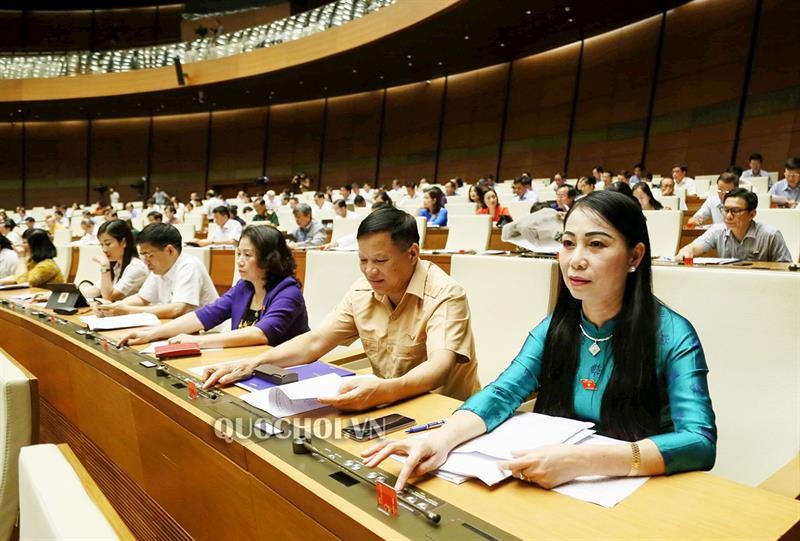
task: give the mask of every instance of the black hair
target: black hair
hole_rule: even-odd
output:
[[[516,177],[513,181],[512,185],[520,184],[526,186],[531,186],[532,180],[530,177],[525,176],[521,175],[521,176]]]
[[[619,171],[618,175],[621,175],[628,179],[632,176],[631,175],[628,170],[622,169],[624,170]]]
[[[434,210],[433,214],[438,214],[443,207],[444,194],[439,188],[434,186],[426,190],[426,192],[429,196],[433,202]]]
[[[650,204],[655,210],[659,210],[663,209],[662,203],[655,199],[650,188],[646,182],[639,182],[633,187],[631,191],[632,193],[638,190],[646,194]]]
[[[385,191],[380,191],[375,198],[375,202],[381,202],[393,208],[394,204],[389,194]]]
[[[213,209],[212,214],[218,214],[222,215],[226,217],[230,217],[230,212],[229,208],[225,205],[219,205]]]
[[[749,156],[748,161],[755,160],[759,160],[757,161],[763,162],[763,156],[759,153],[754,153]]]
[[[341,208],[346,208],[347,206],[347,204],[345,200],[343,199],[338,199],[332,204],[336,207]]]
[[[640,243],[644,244],[644,254],[636,270],[627,274],[623,299],[611,345],[614,357],[612,373],[601,403],[599,432],[625,441],[635,441],[659,432],[660,424],[661,397],[656,372],[656,357],[659,340],[659,302],[652,293],[652,277],[650,243],[646,221],[639,205],[631,198],[611,190],[592,193],[576,202],[566,215],[565,225],[569,223],[570,215],[579,210],[596,216],[617,230],[631,249]],[[579,340],[582,303],[573,297],[560,277],[556,304],[546,336],[542,360],[541,386],[534,411],[551,415],[575,418],[574,389],[582,340]]]
[[[634,169],[639,168],[640,170],[644,170],[645,168],[644,164],[642,163],[636,163],[633,167]]]
[[[353,191],[352,190],[352,186],[349,184],[345,184],[341,186],[340,185],[340,189],[345,189],[349,192]]]
[[[593,168],[599,173],[603,173],[604,171],[604,170],[603,166],[599,165],[597,165]]]
[[[106,234],[110,236],[120,243],[124,240],[125,244],[121,266],[121,273],[125,270],[133,258],[138,258],[138,253],[132,230],[126,221],[118,219],[107,221],[100,225],[97,236],[99,240],[102,234]],[[111,266],[111,277],[113,282],[115,277],[114,272],[114,266]]]
[[[672,168],[678,168],[685,173],[688,171],[688,166],[684,163],[675,163]]]
[[[27,216],[24,221],[27,223],[29,222],[33,222],[35,223],[36,219],[31,216]]]
[[[743,168],[737,165],[733,164],[734,165],[729,166],[725,172],[728,173],[732,173],[739,177],[741,176],[744,170]]]
[[[354,199],[354,204],[356,204],[357,205],[362,203],[366,203],[366,201],[363,196],[359,195],[357,195]]]
[[[591,176],[585,176],[580,178],[578,182],[580,183],[581,181],[587,184],[591,185],[596,186],[597,181],[595,177]]]
[[[567,184],[563,184],[562,186],[558,187],[556,191],[566,188],[567,190],[567,195],[570,199],[574,200],[577,197],[578,193],[575,187],[573,187]]]
[[[252,243],[258,254],[258,264],[259,268],[266,270],[266,279],[265,286],[268,290],[276,285],[286,277],[295,275],[296,263],[291,251],[288,247],[284,238],[280,231],[273,227],[256,225],[249,225],[242,230],[241,237],[246,238]]]
[[[734,173],[730,172],[725,172],[718,176],[717,183],[721,182],[726,183],[734,183],[734,188],[738,188],[740,180],[738,175]]]
[[[325,197],[325,193],[317,191],[314,195],[315,198],[320,198],[320,197],[324,199]]]
[[[13,250],[13,246],[11,242],[2,234],[0,234],[0,250],[1,252],[4,248],[5,249]]]
[[[746,204],[746,208],[748,211],[752,211],[756,209],[758,204],[758,195],[745,188],[735,188],[728,193],[723,200],[727,200],[729,198],[740,198],[744,200]]]
[[[476,194],[478,198],[477,204],[482,208],[486,208],[486,207],[483,201],[483,197],[485,192],[488,188],[484,185],[480,184],[476,184],[471,187],[475,189]],[[468,200],[469,198],[469,192],[468,194]]]
[[[163,216],[161,212],[157,211],[153,210],[155,211],[150,211],[147,215],[147,217],[157,221],[161,221],[163,220]]]
[[[28,242],[31,254],[30,259],[36,263],[38,263],[46,259],[51,259],[57,257],[57,251],[47,232],[42,229],[35,228],[26,230],[21,237]]]
[[[792,170],[800,169],[800,157],[792,157],[787,160],[785,164],[785,169]]]
[[[391,207],[384,207],[373,211],[361,221],[357,233],[357,239],[373,234],[385,232],[390,233],[393,244],[401,250],[406,250],[413,244],[419,244],[419,233],[415,217],[401,210]]]
[[[154,223],[148,225],[141,230],[136,238],[136,244],[139,245],[146,243],[162,251],[166,246],[170,245],[174,247],[179,254],[182,250],[182,238],[180,232],[173,225],[164,223]]]
[[[2,222],[4,227],[11,231],[15,228],[17,224],[11,219],[7,219]]]
[[[628,184],[624,182],[620,181],[616,181],[606,188],[606,190],[618,192],[629,197],[633,198],[632,190]]]

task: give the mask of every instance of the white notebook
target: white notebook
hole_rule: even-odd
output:
[[[343,378],[337,374],[327,374],[289,384],[272,387],[244,395],[242,399],[253,406],[280,418],[295,415],[322,408],[327,406],[318,401],[317,397],[331,397],[337,395]]]

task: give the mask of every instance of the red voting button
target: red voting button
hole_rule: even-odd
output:
[[[591,379],[581,379],[581,383],[583,387],[583,389],[589,391],[593,391],[597,388],[595,380]]]
[[[398,512],[397,494],[394,489],[394,488],[382,482],[378,481],[376,484],[376,492],[378,509],[389,515],[397,516]]]
[[[188,391],[188,395],[190,399],[195,400],[198,398],[198,391],[195,382],[191,381],[187,384]]]
[[[102,343],[104,352],[108,352],[109,348],[108,344],[108,340],[105,338],[104,338]]]

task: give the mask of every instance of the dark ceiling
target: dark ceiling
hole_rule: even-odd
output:
[[[99,9],[116,9],[150,7],[169,5],[184,4],[179,0],[7,0],[0,3],[0,8],[6,10],[41,11],[70,11]]]
[[[348,94],[426,80],[508,61],[587,38],[656,14],[684,3],[689,0],[571,0],[471,0],[404,32],[384,38],[371,46],[280,72],[201,87],[177,87],[173,90],[108,98],[0,104],[0,118],[11,120],[55,120],[177,114],[259,106]]]

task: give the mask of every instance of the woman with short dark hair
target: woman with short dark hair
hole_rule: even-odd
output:
[[[534,410],[539,413],[594,422],[599,433],[622,441],[596,445],[554,445],[513,453],[514,459],[499,462],[497,466],[524,481],[551,488],[585,475],[624,476],[649,476],[712,468],[716,452],[716,425],[707,383],[708,369],[697,334],[689,322],[660,302],[652,293],[651,252],[646,222],[639,206],[631,197],[605,190],[582,198],[567,212],[559,257],[560,285],[554,312],[532,330],[518,355],[495,381],[468,399],[446,424],[424,440],[406,440],[380,443],[364,452],[367,467],[374,467],[391,454],[408,455],[395,487],[400,490],[410,476],[417,476],[438,468],[457,445],[499,426],[534,392],[539,391]]]
[[[54,259],[57,254],[56,249],[45,230],[35,228],[26,230],[22,236],[22,246],[27,260],[26,271],[15,276],[10,276],[0,279],[0,284],[27,283],[32,287],[39,287],[51,283],[61,283],[65,282],[64,276]]]
[[[432,187],[424,192],[423,199],[423,207],[418,214],[426,219],[428,225],[441,226],[447,226],[448,218],[448,214],[447,210],[444,206],[444,193],[437,187]]]
[[[222,296],[212,303],[158,327],[132,332],[122,339],[122,343],[139,344],[168,338],[171,343],[196,342],[205,347],[232,347],[254,345],[277,345],[309,330],[307,312],[299,283],[295,277],[296,262],[281,233],[271,226],[252,225],[243,229],[237,250],[237,264],[240,280]],[[190,334],[205,330],[209,330],[231,318],[231,331],[196,335]]]

